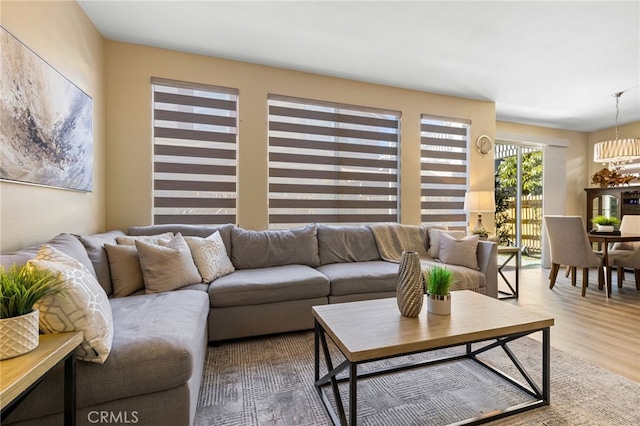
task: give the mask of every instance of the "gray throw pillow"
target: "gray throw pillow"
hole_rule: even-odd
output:
[[[479,240],[479,236],[477,235],[468,236],[461,239],[457,239],[443,232],[440,236],[440,247],[439,260],[443,263],[453,265],[457,265],[466,267],[475,270],[480,270],[477,260],[477,248]]]
[[[429,246],[427,252],[428,256],[434,259],[439,258],[440,254],[440,236],[443,234],[449,235],[457,239],[465,238],[465,233],[461,231],[457,231],[453,230],[452,231],[439,229],[435,228],[428,228],[428,242]]]
[[[139,257],[146,293],[157,293],[171,291],[192,284],[200,283],[202,279],[193,260],[188,246],[181,234],[177,234],[173,239],[166,241],[161,239],[157,245],[137,240],[135,242]]]
[[[107,254],[110,267],[111,280],[113,285],[113,297],[125,297],[145,288],[138,252],[136,246],[124,245],[115,245],[105,244],[104,248]]]

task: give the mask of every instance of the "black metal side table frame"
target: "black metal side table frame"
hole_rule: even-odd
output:
[[[72,352],[59,362],[64,362],[64,426],[72,426],[76,424],[76,366],[75,353]],[[17,397],[2,409],[0,416],[2,423],[14,410],[48,375],[52,371],[49,370]]]
[[[63,425],[68,426],[76,425],[76,361],[75,350],[82,341],[82,332],[76,331],[62,333],[44,334],[39,336],[39,345],[34,350],[15,358],[0,361],[0,366],[4,379],[1,387],[2,407],[0,411],[0,423],[4,421],[51,372],[58,365],[63,364],[64,368],[63,384],[64,406]]]
[[[518,299],[519,295],[520,267],[521,268],[521,247],[516,247],[498,246],[498,254],[505,254],[509,256],[507,258],[503,263],[498,265],[498,274],[502,279],[509,289],[511,291],[504,291],[498,289],[499,299],[511,299],[513,298]],[[516,258],[515,265],[515,289],[511,284],[511,283],[504,274],[503,270],[511,261],[514,257]]]
[[[326,333],[316,319],[315,326],[314,362],[315,386],[322,401],[334,425],[355,425],[357,417],[357,383],[360,379],[447,362],[468,359],[473,360],[531,396],[535,398],[535,400],[485,414],[455,423],[457,425],[478,425],[550,404],[550,327],[509,335],[494,339],[474,341],[465,344],[466,350],[464,354],[405,364],[394,367],[389,367],[358,374],[358,365],[394,357],[385,357],[352,363],[347,359],[334,368],[327,342]],[[538,331],[542,331],[542,384],[541,388],[535,381],[507,345],[508,343]],[[525,380],[529,386],[523,384],[499,370],[477,358],[477,355],[497,347],[501,347]],[[349,381],[349,416],[348,420],[338,384]],[[321,348],[326,362],[327,373],[320,378],[320,352]],[[330,386],[336,403],[337,413],[333,408],[324,389]],[[487,342],[486,346],[473,350],[471,344],[481,342]],[[349,370],[348,377],[336,377],[344,370]],[[453,346],[444,346],[436,349],[441,349]],[[493,343],[488,342],[495,339]]]

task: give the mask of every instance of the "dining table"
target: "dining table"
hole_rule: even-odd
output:
[[[592,231],[588,233],[589,241],[592,243],[599,243],[602,245],[603,265],[605,269],[605,287],[606,297],[611,297],[612,285],[612,272],[609,260],[609,245],[618,242],[640,242],[640,234],[632,233],[600,233]]]

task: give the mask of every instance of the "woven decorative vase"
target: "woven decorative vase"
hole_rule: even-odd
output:
[[[0,319],[0,360],[11,358],[24,354],[36,348],[39,343],[39,309],[34,309],[31,313],[16,317]]]
[[[417,317],[422,309],[424,293],[423,277],[419,257],[417,252],[403,252],[401,256],[397,282],[396,297],[399,310],[401,314],[406,317]]]

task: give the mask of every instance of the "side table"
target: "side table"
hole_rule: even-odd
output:
[[[64,422],[65,426],[75,425],[75,406],[76,402],[75,381],[76,362],[74,352],[77,347],[82,343],[82,331],[62,333],[46,334],[39,335],[39,346],[32,351],[17,357],[0,361],[0,375],[2,379],[0,386],[1,422],[5,419],[48,374],[57,364],[64,361]]]
[[[507,259],[503,263],[498,265],[498,274],[502,279],[509,289],[510,291],[497,290],[499,294],[498,299],[509,299],[513,298],[517,299],[519,295],[519,279],[521,263],[521,247],[499,246],[497,250],[499,255],[502,254],[508,255]],[[511,283],[504,274],[503,270],[515,257],[515,289],[511,284]]]

